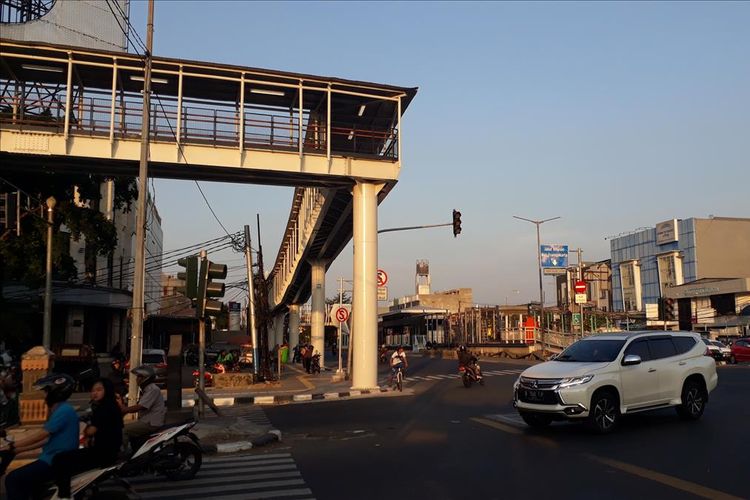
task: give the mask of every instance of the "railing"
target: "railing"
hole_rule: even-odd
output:
[[[184,99],[178,108],[175,98],[152,99],[151,111],[150,136],[152,141],[239,148],[241,135],[243,148],[295,152],[300,149],[300,128],[302,133],[302,152],[313,154],[327,154],[327,137],[326,124],[311,117],[307,111],[303,112],[301,128],[299,114],[273,108],[247,106],[242,121],[234,104],[206,102]],[[112,139],[141,139],[142,101],[139,94],[120,92],[114,98],[105,91],[87,90],[85,96],[73,94],[69,117],[69,134],[76,136],[108,136]],[[33,98],[12,94],[6,84],[5,91],[0,97],[0,123],[14,125],[20,129],[43,130],[64,134],[66,112],[64,92],[50,88],[48,96]],[[396,161],[398,152],[397,128],[379,129],[337,126],[331,128],[331,153],[336,155]]]

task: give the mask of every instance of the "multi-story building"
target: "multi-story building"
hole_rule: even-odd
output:
[[[651,228],[639,230],[611,239],[613,310],[638,313],[652,317],[658,309],[660,299],[676,299],[675,322],[681,329],[692,329],[711,315],[735,311],[735,317],[743,310],[741,297],[745,290],[750,272],[750,218],[713,217],[706,219],[694,218],[662,222]],[[718,286],[718,282],[730,282],[734,285]],[[701,286],[701,281],[713,285]],[[714,303],[717,307],[705,307]]]

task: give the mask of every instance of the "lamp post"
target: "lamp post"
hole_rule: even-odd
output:
[[[533,220],[517,216],[513,216],[514,218],[535,224],[536,225],[537,243],[537,251],[538,259],[537,257],[539,284],[540,306],[540,325],[542,336],[542,354],[546,353],[546,334],[543,326],[544,316],[544,306],[543,285],[542,276],[541,259],[540,224],[562,218],[559,216],[542,220]]]
[[[45,294],[44,305],[43,330],[43,340],[42,344],[46,349],[50,349],[51,343],[51,319],[52,297],[52,245],[53,233],[54,209],[56,205],[56,200],[52,195],[46,200],[47,210],[47,235],[46,266]]]

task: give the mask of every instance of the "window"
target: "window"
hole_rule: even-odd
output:
[[[673,337],[672,340],[676,348],[678,354],[682,354],[687,352],[691,350],[695,345],[695,340],[690,337]]]
[[[563,362],[611,362],[616,358],[625,342],[624,340],[579,340],[564,350],[555,360]]]
[[[678,353],[670,337],[658,337],[656,338],[650,338],[648,341],[652,359],[660,359],[674,356]]]
[[[683,284],[682,263],[682,259],[678,252],[672,252],[668,254],[658,256],[657,261],[659,276],[659,283],[662,297],[666,288]]]
[[[640,267],[636,261],[631,261],[626,263],[620,264],[621,283],[621,287],[623,302],[623,307],[625,311],[640,311],[641,307],[641,288]]]
[[[640,357],[642,361],[649,361],[651,358],[648,346],[648,342],[646,339],[638,340],[631,343],[627,348],[624,355],[636,355]]]

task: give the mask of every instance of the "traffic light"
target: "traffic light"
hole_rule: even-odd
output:
[[[227,275],[227,266],[223,264],[213,263],[205,258],[201,260],[198,281],[198,295],[196,315],[199,318],[206,316],[215,316],[222,311],[222,303],[217,300],[212,300],[209,298],[218,297],[223,297],[225,292],[225,287],[224,283],[213,282],[212,280],[225,279]]]
[[[189,299],[197,299],[198,295],[198,256],[181,257],[178,261],[178,265],[185,268],[185,272],[178,272],[177,277],[178,279],[183,281],[185,285],[177,287],[177,292],[182,294]]]
[[[676,317],[674,307],[674,298],[665,298],[664,301],[664,319],[667,321],[675,321]]]
[[[461,233],[461,212],[458,211],[454,209],[452,214],[453,216],[453,231],[454,237]]]

